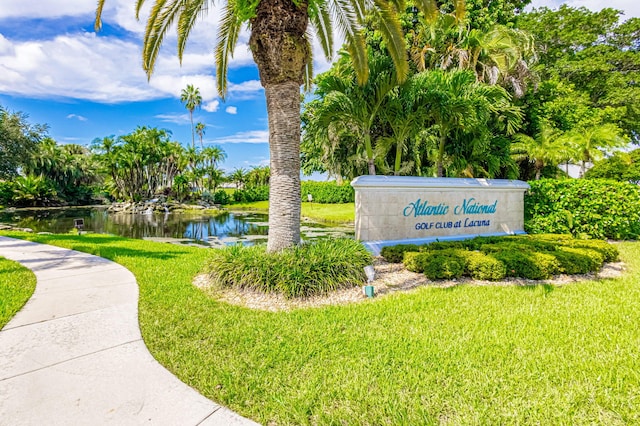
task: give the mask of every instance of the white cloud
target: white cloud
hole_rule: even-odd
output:
[[[75,114],[70,114],[65,117],[68,119],[76,119],[80,121],[87,121],[87,118],[83,116]]]
[[[203,109],[208,112],[215,112],[218,110],[220,103],[218,100],[214,100],[203,105],[202,108]]]
[[[161,114],[155,115],[155,118],[159,119],[164,122],[177,124],[179,125],[190,124],[190,116],[187,112],[183,114]]]
[[[45,1],[33,0],[2,0],[2,6],[0,9],[0,18],[17,18],[21,17],[28,18],[56,18],[66,16],[77,16],[94,13],[96,8],[96,2],[89,0],[49,0]]]
[[[606,7],[624,11],[623,18],[640,17],[640,3],[636,0],[570,0],[566,1],[558,0],[533,0],[531,4],[526,8],[529,10],[534,7],[548,7],[556,10],[561,4],[576,8],[581,7],[585,7],[593,11],[598,11]]]
[[[247,143],[258,144],[268,143],[269,138],[269,134],[268,130],[259,130],[257,131],[249,131],[236,133],[236,134],[214,139],[213,142],[217,144]]]
[[[0,93],[32,97],[65,97],[109,103],[149,100],[173,97],[179,97],[181,90],[188,84],[193,84],[199,88],[204,101],[212,101],[217,95],[214,76],[204,68],[197,72],[193,69],[181,69],[176,59],[174,66],[159,67],[149,82],[140,64],[140,45],[112,37],[100,37],[91,32],[73,35],[60,35],[51,40],[15,41],[2,37],[0,41]]]
[[[237,114],[237,107],[233,106],[228,106],[225,110],[226,113],[234,115]]]

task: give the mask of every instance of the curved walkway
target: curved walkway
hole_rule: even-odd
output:
[[[144,424],[181,426],[194,425],[252,425],[256,424],[211,401],[183,383],[153,359],[141,338],[137,315],[138,289],[134,275],[125,268],[108,260],[80,252],[0,236],[0,256],[17,261],[34,272],[37,279],[36,291],[25,306],[0,332],[0,425],[137,425]]]

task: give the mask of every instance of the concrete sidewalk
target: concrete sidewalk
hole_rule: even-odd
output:
[[[37,278],[36,290],[26,305],[0,332],[0,425],[135,425],[146,424],[179,426],[186,425],[253,425],[257,424],[211,401],[183,383],[153,359],[141,338],[137,315],[138,289],[135,278],[126,268],[102,258],[70,250],[0,236],[0,256],[17,261],[34,272]]]

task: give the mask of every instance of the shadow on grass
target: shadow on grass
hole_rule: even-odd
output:
[[[542,287],[544,294],[548,294],[554,291],[556,287],[552,284],[544,282],[539,282],[541,283],[529,283],[515,286],[519,289],[522,290],[534,291]]]
[[[142,240],[132,240],[120,237],[100,234],[80,235],[56,234],[36,234],[13,232],[2,232],[0,235],[43,244],[47,244],[61,247],[102,257],[114,261],[119,257],[132,257],[149,258],[165,260],[169,260],[183,255],[187,252],[188,248],[171,245],[171,250],[160,245],[158,250],[154,250],[150,244],[149,250],[128,247],[132,242],[138,245],[145,242]]]

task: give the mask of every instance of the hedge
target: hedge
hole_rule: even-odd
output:
[[[602,240],[578,240],[569,235],[541,234],[496,237],[480,237],[469,240],[452,242],[439,242],[422,245],[401,245],[385,247],[381,250],[381,254],[387,261],[395,263],[402,262],[408,270],[424,273],[431,279],[445,279],[456,278],[462,275],[479,280],[496,281],[508,276],[538,280],[547,279],[559,273],[572,274],[582,274],[599,270],[605,262],[617,261],[618,253],[616,247]]]
[[[530,182],[531,189],[525,196],[525,230],[529,233],[569,233],[575,236],[586,236],[598,239],[611,239],[620,240],[635,239],[640,236],[640,189],[637,185],[610,180],[592,179],[572,179],[570,180],[543,180]]]
[[[304,202],[308,201],[308,196],[310,193],[313,202],[329,204],[344,203],[354,202],[355,198],[355,193],[353,187],[347,183],[340,185],[333,181],[329,182],[303,181],[301,184],[301,189],[302,201]]]

